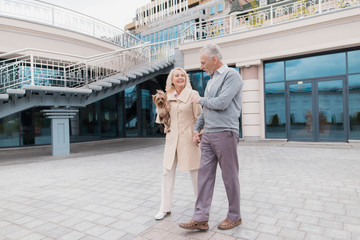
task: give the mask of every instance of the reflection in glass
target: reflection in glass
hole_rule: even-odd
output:
[[[99,129],[98,112],[97,110],[98,102],[88,105],[84,108],[80,109],[79,115],[80,117],[80,131],[82,140],[94,140],[98,139],[99,133]]]
[[[290,122],[290,139],[292,140],[309,141],[313,141],[314,137],[313,119],[312,96],[312,83],[304,83],[300,81],[294,84],[289,84],[289,88]]]
[[[136,86],[132,86],[132,87],[126,89],[125,92],[125,120],[126,136],[129,137],[133,137],[138,136],[138,129],[137,108],[137,90]]]
[[[351,75],[353,76],[349,76],[348,82],[349,92],[349,107],[350,129],[350,134],[349,138],[351,139],[355,139],[359,140],[360,138],[360,75]]]
[[[40,144],[38,145],[45,144],[51,144],[51,119],[46,118],[42,112],[41,113],[41,108],[34,108],[32,109],[34,122],[33,121],[34,127],[35,144]]]
[[[6,147],[19,146],[19,126],[19,114],[17,113],[0,119],[0,147]]]
[[[190,72],[189,75],[190,81],[193,89],[199,92],[200,96],[203,96],[205,87],[204,89],[202,78],[202,72]]]
[[[117,108],[116,95],[114,95],[100,101],[100,111],[101,137],[116,137],[117,135],[117,117],[118,119],[117,112]]]
[[[142,88],[141,91],[141,106],[142,126],[142,136],[149,136],[153,134],[154,132],[155,124],[155,120],[154,120],[156,116],[155,107],[152,100],[152,96],[149,89],[146,89]],[[143,84],[142,87],[144,86]]]
[[[291,80],[321,77],[346,74],[346,57],[345,53],[337,53],[331,54],[310,57],[286,61],[286,80]]]
[[[351,73],[360,73],[360,50],[355,50],[357,51],[352,51],[348,52],[348,72]]]
[[[272,82],[283,81],[284,79],[284,62],[282,61],[278,62],[266,63],[265,66],[265,82],[267,83]]]
[[[318,114],[319,136],[319,141],[329,141],[344,140],[345,137],[344,130],[343,91],[343,87],[342,80],[334,80],[328,81],[318,82]]]
[[[265,105],[266,111],[265,113],[266,117],[266,137],[273,138],[286,138],[286,132],[285,125],[286,121],[285,106],[284,82],[280,83],[271,83],[265,85],[265,101],[266,107]]]

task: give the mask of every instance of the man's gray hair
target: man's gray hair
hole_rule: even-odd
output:
[[[214,44],[209,44],[205,46],[200,50],[200,54],[205,53],[206,56],[211,57],[215,56],[216,57],[221,61],[222,60],[222,56],[221,51],[218,45]]]

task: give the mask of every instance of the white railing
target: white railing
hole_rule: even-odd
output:
[[[53,59],[36,56],[32,54],[10,59],[4,61],[0,61],[0,93],[5,93],[7,89],[20,89],[26,85],[57,87],[65,87],[70,88],[86,86],[91,83],[116,75],[125,76],[133,71],[150,68],[160,63],[174,59],[175,53],[175,49],[178,45],[179,39],[151,44],[146,44],[139,46],[115,51],[90,57],[80,62],[72,62]]]
[[[247,31],[249,30],[291,21],[302,18],[318,15],[345,8],[351,7],[360,6],[360,0],[297,0],[299,1],[289,0],[262,7],[255,8],[250,10],[232,14],[224,17],[211,19],[201,22],[195,23],[183,30],[180,36],[180,42],[183,43],[223,36],[229,34]]]
[[[62,7],[39,1],[29,0],[0,0],[0,16],[12,17],[29,21],[37,22],[73,31],[78,32],[109,41],[125,48],[136,46],[144,43],[142,40],[131,34],[95,18],[67,9]]]

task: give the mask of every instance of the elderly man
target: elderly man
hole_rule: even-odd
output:
[[[193,97],[191,102],[201,104],[203,108],[202,112],[194,127],[193,140],[197,146],[201,140],[201,161],[198,176],[198,197],[196,201],[194,215],[190,222],[178,224],[185,229],[193,229],[208,230],[209,213],[212,200],[216,175],[217,164],[218,162],[221,168],[223,181],[226,189],[229,207],[226,219],[219,224],[218,228],[222,230],[231,229],[241,224],[240,202],[239,167],[237,155],[237,145],[239,141],[238,135],[239,129],[239,118],[241,111],[241,91],[243,83],[240,74],[234,69],[230,68],[222,62],[222,56],[218,45],[207,45],[201,49],[200,53],[201,67],[211,78],[205,90],[205,97]]]

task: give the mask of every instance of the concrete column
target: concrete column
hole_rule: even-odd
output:
[[[241,68],[241,73],[244,83],[242,91],[242,127],[243,137],[245,141],[259,141],[261,137],[261,112],[260,93],[260,89],[258,69],[258,65],[246,65]]]
[[[41,110],[47,118],[51,119],[51,128],[52,150],[52,156],[65,155],[70,155],[70,138],[69,119],[74,117],[79,110],[61,109],[51,109],[49,110]]]

